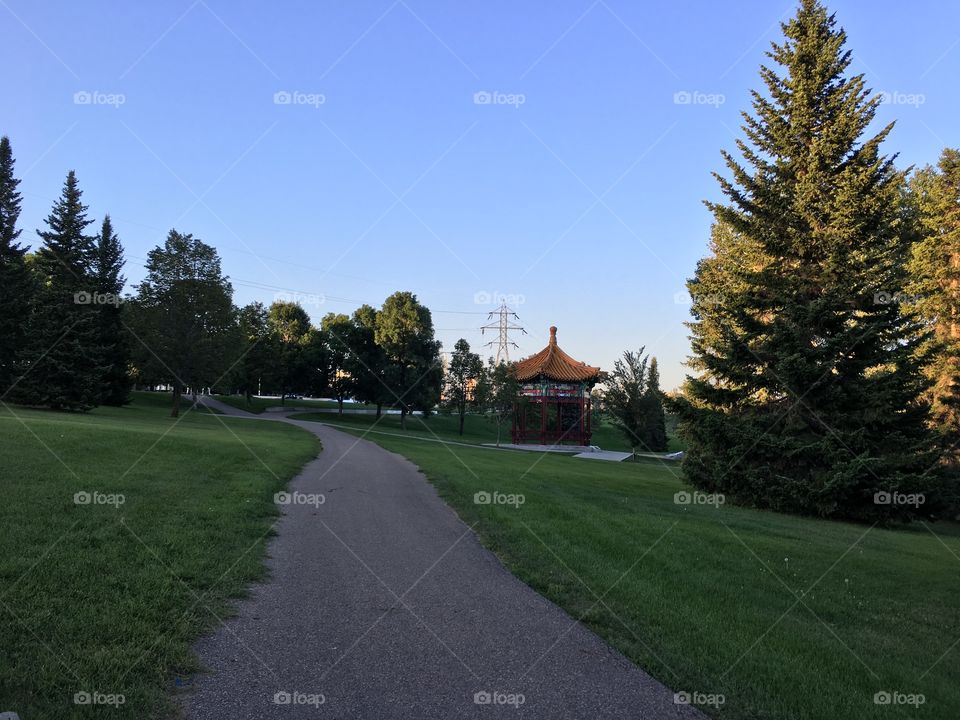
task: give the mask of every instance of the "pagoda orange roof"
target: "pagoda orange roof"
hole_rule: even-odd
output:
[[[515,365],[515,374],[518,380],[522,382],[529,381],[541,376],[551,380],[565,382],[579,382],[597,378],[600,372],[600,368],[591,366],[576,360],[566,353],[557,345],[556,336],[557,327],[550,327],[550,337],[549,344],[541,351],[529,357],[519,361]]]

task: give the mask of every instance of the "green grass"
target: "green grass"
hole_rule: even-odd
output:
[[[678,505],[673,496],[685,486],[659,462],[612,463],[438,444],[372,434],[367,437],[417,463],[447,501],[519,578],[558,604],[674,690],[724,694],[724,705],[703,710],[720,718],[825,720],[922,717],[955,720],[960,703],[960,537],[960,528],[953,523],[894,530],[792,517],[740,508]],[[521,507],[474,504],[476,491],[525,494]],[[925,695],[922,707],[875,705],[877,691]]]
[[[245,397],[237,395],[216,395],[217,399],[236,408],[257,414],[263,413],[267,408],[276,407],[281,407],[281,402],[279,398],[272,398],[252,397],[249,402]],[[338,405],[336,401],[311,399],[296,399],[286,398],[284,407],[309,409],[324,408],[336,409]],[[375,410],[375,406],[368,406],[363,404],[346,402],[344,408],[371,408]]]
[[[246,585],[263,574],[263,553],[276,513],[272,497],[319,449],[315,436],[287,424],[237,420],[191,411],[177,421],[169,418],[170,396],[162,393],[136,393],[133,405],[123,408],[99,408],[85,415],[1,408],[0,553],[0,710],[14,710],[25,720],[83,718],[101,714],[116,718],[170,717],[175,678],[198,670],[190,645],[229,611],[228,600],[241,596]],[[83,691],[126,696],[120,707],[74,705],[74,694]],[[77,492],[125,496],[122,504],[75,504]]]
[[[436,413],[425,418],[418,414],[407,416],[406,429],[401,429],[399,415],[385,413],[378,421],[374,415],[362,414],[298,413],[294,416],[301,420],[312,420],[349,428],[372,429],[381,432],[399,433],[415,438],[437,438],[480,445],[497,442],[497,425],[489,416],[469,414],[465,417],[464,432],[463,436],[458,435],[459,419],[455,414]],[[621,431],[609,423],[604,422],[594,427],[591,443],[607,450],[630,451],[630,447]],[[510,443],[510,425],[508,420],[501,428],[501,443]],[[669,450],[675,451],[683,448],[682,442],[671,436]]]

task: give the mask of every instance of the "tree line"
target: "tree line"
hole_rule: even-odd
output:
[[[745,112],[739,159],[724,151],[727,175],[715,174],[726,201],[707,204],[714,216],[710,256],[702,260],[688,286],[692,299],[692,373],[671,406],[688,446],[682,469],[697,488],[726,494],[732,501],[784,511],[869,521],[952,516],[958,508],[957,452],[960,433],[960,153],[945,149],[937,167],[902,170],[881,150],[894,124],[871,130],[881,98],[865,86],[864,76],[847,73],[851,60],[846,34],[818,0],[802,0],[795,17],[782,26],[784,37],[767,52],[771,63],[760,70],[766,93],[752,92],[752,112]]]
[[[184,393],[207,390],[246,396],[279,394],[282,404],[292,395],[335,397],[341,410],[348,399],[375,406],[378,418],[384,407],[399,409],[403,426],[409,413],[448,408],[460,414],[460,434],[466,410],[481,410],[500,425],[510,416],[517,387],[508,366],[484,365],[463,338],[457,342],[445,374],[430,312],[412,292],[394,292],[379,309],[364,304],[351,314],[326,313],[317,327],[301,304],[284,300],[235,307],[231,283],[223,273],[217,250],[194,236],[171,229],[163,243],[148,252],[145,276],[130,295],[124,295],[124,250],[109,215],[105,215],[97,235],[87,231],[92,224],[74,171],[69,172],[60,195],[38,234],[41,243],[32,254],[19,241],[20,196],[10,141],[3,136],[0,145],[0,398],[24,405],[70,411],[87,411],[99,405],[121,406],[129,402],[132,387],[172,389],[171,416],[178,417]]]

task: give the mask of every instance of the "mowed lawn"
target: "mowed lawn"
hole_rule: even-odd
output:
[[[216,398],[222,402],[251,413],[260,414],[272,407],[302,408],[306,410],[319,408],[338,409],[338,403],[333,400],[324,400],[308,398],[287,398],[282,405],[279,398],[252,396],[249,401],[245,397],[236,395],[217,395]],[[367,406],[362,404],[346,402],[344,408],[371,408],[375,410],[375,406]]]
[[[419,412],[406,417],[406,428],[401,430],[399,414],[383,414],[379,420],[372,414],[339,414],[327,412],[305,412],[295,414],[296,419],[320,421],[335,426],[371,430],[371,436],[379,432],[400,433],[416,438],[437,438],[475,444],[497,443],[497,424],[488,416],[469,414],[465,417],[464,434],[459,436],[459,418],[456,414],[437,413],[424,418]],[[594,427],[591,443],[607,450],[627,451],[631,449],[622,432],[607,421]],[[510,443],[510,421],[503,422],[500,432],[500,443]],[[682,450],[683,445],[677,438],[670,436],[670,451]]]
[[[174,716],[170,696],[198,670],[190,645],[229,611],[228,601],[241,595],[246,584],[263,575],[263,550],[277,515],[272,495],[320,450],[315,436],[287,424],[232,419],[193,411],[176,420],[169,418],[169,395],[137,393],[133,404],[125,408],[99,408],[86,415],[0,408],[0,654],[0,711],[13,710],[24,720],[103,717],[142,719]]]
[[[674,495],[686,488],[670,469],[657,461],[615,464],[567,457],[473,448],[371,434],[366,437],[416,462],[444,497],[517,576],[568,611],[674,690],[723,697],[722,705],[701,707],[707,714],[722,718],[819,719],[933,718],[956,720],[960,711],[960,528],[955,524],[917,525],[897,530],[792,517],[740,508],[675,504]],[[475,492],[523,493],[526,502],[519,506],[474,503]],[[891,705],[875,705],[876,693],[890,693]]]

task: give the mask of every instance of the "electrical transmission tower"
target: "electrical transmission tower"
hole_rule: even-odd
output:
[[[510,331],[518,331],[527,334],[523,327],[512,322],[519,319],[518,315],[514,312],[504,303],[498,310],[490,312],[488,316],[489,324],[480,327],[483,335],[486,330],[497,331],[499,335],[498,340],[487,343],[484,347],[492,347],[495,343],[497,347],[495,361],[498,364],[509,361],[509,347],[519,348],[516,343],[511,341],[509,335]]]

